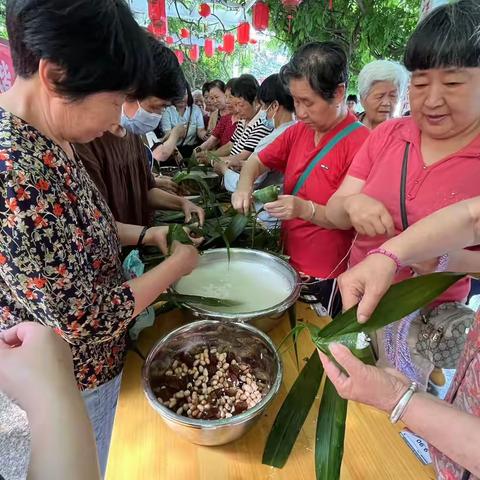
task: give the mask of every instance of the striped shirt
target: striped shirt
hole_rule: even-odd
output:
[[[244,120],[239,121],[236,130],[232,137],[231,141],[233,144],[230,155],[236,155],[244,151],[254,152],[259,142],[266,136],[270,134],[272,130],[264,125],[259,112],[248,123]]]

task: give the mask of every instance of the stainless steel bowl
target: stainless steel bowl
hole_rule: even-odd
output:
[[[297,301],[301,288],[299,276],[292,266],[280,258],[266,252],[250,249],[232,248],[230,251],[230,261],[240,260],[249,262],[266,266],[288,282],[289,288],[289,294],[279,303],[273,304],[268,308],[252,312],[244,313],[237,313],[221,312],[209,310],[209,307],[185,303],[184,306],[192,312],[194,317],[205,318],[209,319],[247,322],[263,331],[267,332],[277,325],[283,313]],[[207,266],[216,262],[224,262],[228,261],[228,253],[227,249],[212,249],[204,252],[201,257],[199,262],[199,266]],[[177,283],[172,286],[172,290],[176,291]],[[218,282],[222,282],[221,277]]]
[[[226,322],[203,320],[176,329],[157,342],[149,354],[143,369],[143,386],[148,401],[171,429],[195,444],[212,446],[225,444],[240,438],[259,418],[277,394],[282,381],[283,371],[282,363],[275,346],[267,335],[252,326],[235,322]],[[153,391],[151,381],[153,372],[167,369],[175,355],[181,352],[189,353],[204,345],[232,352],[238,357],[251,365],[256,376],[264,381],[270,387],[261,402],[251,409],[227,419],[211,420],[200,420],[178,415],[167,407],[159,403]]]

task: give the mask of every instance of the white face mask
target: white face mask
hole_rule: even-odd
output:
[[[152,131],[156,129],[161,121],[162,115],[154,113],[148,112],[142,108],[138,101],[138,109],[133,118],[129,118],[124,112],[122,107],[121,125],[128,131],[134,134],[138,135],[142,135]]]

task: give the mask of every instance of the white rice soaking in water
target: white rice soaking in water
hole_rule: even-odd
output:
[[[235,260],[229,262],[225,260],[197,267],[190,275],[182,278],[176,285],[175,290],[180,294],[204,296],[233,300],[241,304],[230,307],[208,307],[209,311],[232,313],[250,313],[270,308],[280,303],[290,295],[292,288],[286,277],[276,270],[257,263]]]

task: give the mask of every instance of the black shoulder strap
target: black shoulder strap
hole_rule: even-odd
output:
[[[400,195],[400,201],[401,217],[403,230],[407,229],[409,225],[408,222],[408,218],[406,208],[406,184],[408,169],[408,161],[409,155],[410,143],[407,143],[405,148],[402,166],[401,176]]]

